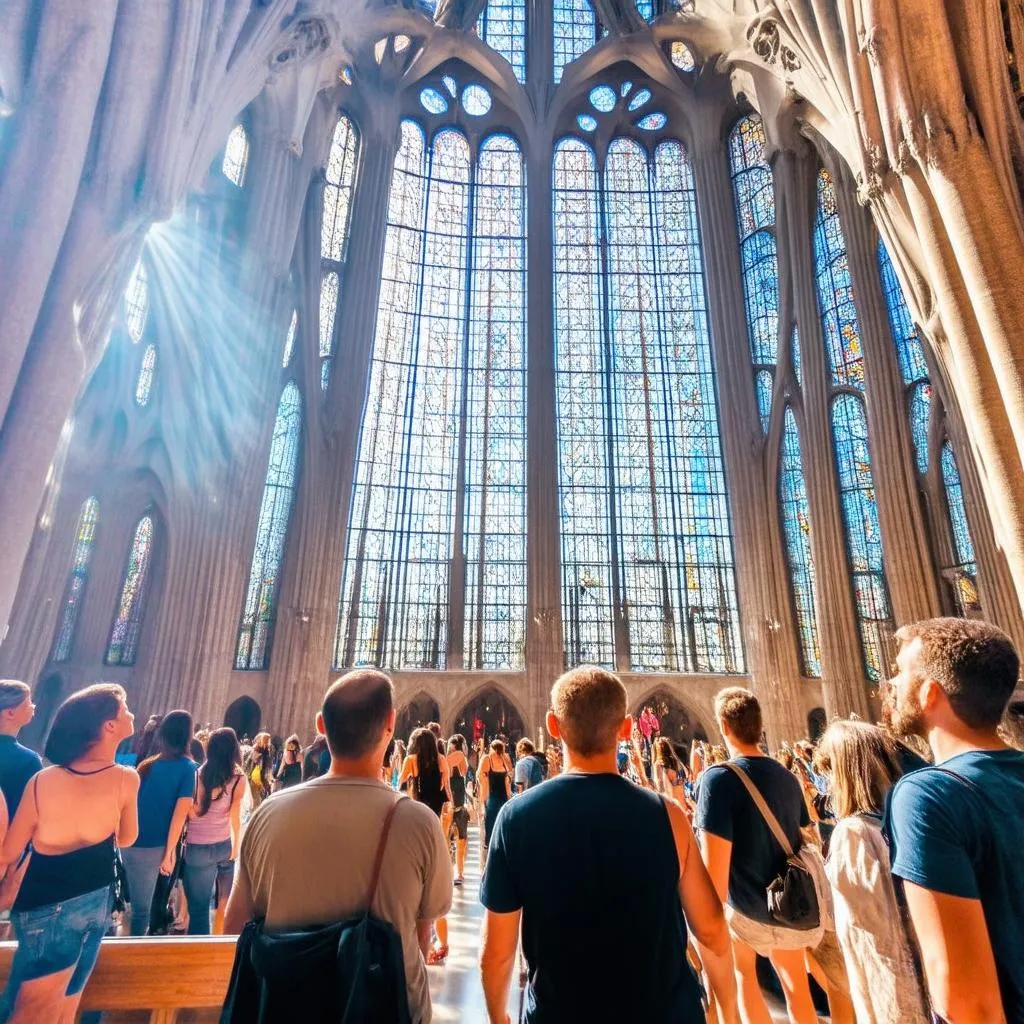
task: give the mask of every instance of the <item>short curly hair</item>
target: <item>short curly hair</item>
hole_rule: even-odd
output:
[[[974,729],[992,729],[999,724],[1018,682],[1019,676],[1019,656],[1009,636],[999,628],[984,621],[946,617],[925,620],[903,627],[896,632],[895,637],[904,647],[917,639],[921,641],[919,671],[922,676],[936,680],[947,695],[954,714],[967,726]]]

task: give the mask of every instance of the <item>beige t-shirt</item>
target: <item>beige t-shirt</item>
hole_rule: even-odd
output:
[[[436,919],[449,911],[452,898],[452,866],[437,816],[427,806],[399,796],[384,784],[373,780],[324,776],[278,793],[266,800],[253,815],[242,840],[238,869],[238,883],[247,885],[257,916],[263,916],[269,932],[333,924],[365,908],[376,852],[386,814],[397,799],[403,801],[392,821],[373,912],[396,928],[402,938],[410,1012],[413,1022],[431,1022],[431,1005],[424,961],[417,941],[416,921]]]

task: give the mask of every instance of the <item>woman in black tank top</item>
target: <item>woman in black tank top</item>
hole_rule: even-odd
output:
[[[482,866],[486,863],[486,855],[490,840],[498,813],[511,796],[512,765],[506,753],[504,744],[499,740],[494,740],[491,744],[490,751],[481,763],[480,776],[483,788],[481,798],[485,801],[484,840],[481,856]]]
[[[7,870],[4,886],[8,896],[16,888],[11,918],[18,945],[0,1012],[0,1020],[15,1012],[18,1019],[46,1021],[73,1018],[82,991],[95,964],[101,941],[111,919],[115,845],[130,846],[137,838],[138,775],[131,769],[114,763],[117,746],[133,732],[133,717],[127,709],[125,691],[114,684],[99,684],[73,694],[57,711],[44,754],[54,764],[32,777],[0,851],[0,870]],[[95,837],[93,842],[75,845],[83,837]],[[18,870],[24,871],[18,887]]]
[[[455,842],[455,861],[456,871],[454,881],[455,886],[461,886],[464,881],[464,874],[468,840],[469,810],[467,803],[467,777],[469,768],[465,753],[466,742],[464,737],[457,733],[448,740],[447,759],[450,771],[450,788],[453,800],[453,809],[450,821],[445,828],[444,818],[442,822],[446,835],[450,836],[454,826]]]

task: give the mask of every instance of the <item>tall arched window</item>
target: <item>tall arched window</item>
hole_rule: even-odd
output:
[[[321,237],[321,280],[319,330],[319,352],[323,362],[321,380],[324,390],[329,382],[329,361],[333,356],[336,316],[348,252],[348,241],[351,219],[352,199],[358,163],[359,139],[356,128],[348,116],[343,114],[338,121],[334,132],[325,175]]]
[[[663,140],[650,156],[637,142],[618,137],[608,147],[602,181],[593,149],[576,138],[566,138],[556,147],[554,168],[555,326],[563,569],[563,622],[568,663],[590,662],[641,671],[742,671],[730,521],[721,450],[695,196],[688,159],[680,142]]]
[[[134,343],[139,343],[145,330],[149,309],[148,275],[143,259],[140,257],[135,266],[125,291],[123,303],[124,319],[128,334]]]
[[[818,300],[830,372],[832,437],[841,497],[849,565],[867,675],[873,682],[881,679],[888,666],[887,647],[893,626],[885,573],[882,540],[871,463],[866,412],[862,396],[865,385],[864,364],[861,335],[836,195],[831,176],[822,168],[817,181],[817,213],[814,238]]]
[[[734,199],[741,247],[741,259],[748,332],[755,375],[755,389],[763,430],[767,433],[772,403],[779,331],[779,292],[777,247],[775,235],[775,196],[771,170],[765,159],[766,136],[761,118],[754,114],[743,117],[734,127],[728,137]]]
[[[136,403],[143,408],[148,405],[151,395],[157,360],[157,347],[153,344],[149,344],[144,352],[137,379],[135,398]]]
[[[250,149],[249,141],[245,127],[241,124],[236,124],[229,134],[225,148],[222,166],[222,173],[235,185],[240,188],[244,187]]]
[[[517,142],[504,135],[486,140],[474,165],[468,140],[461,132],[443,128],[428,147],[422,127],[407,119],[393,173],[373,358],[353,493],[335,653],[337,665],[374,663],[392,668],[447,668],[452,629],[459,626],[466,668],[520,668],[523,663],[525,635],[525,172]],[[451,577],[455,551],[460,550],[466,575]]]
[[[128,556],[117,612],[111,629],[106,657],[106,664],[127,666],[134,665],[137,657],[139,640],[144,617],[154,539],[154,524],[152,516],[147,514],[140,519],[135,529]]]
[[[98,500],[91,496],[82,505],[76,527],[72,558],[51,657],[52,662],[62,663],[70,659],[75,633],[88,578],[88,570],[94,544],[99,512]]]
[[[523,82],[526,77],[526,0],[488,0],[478,22],[477,30],[480,38],[509,62],[518,81]]]
[[[965,615],[979,611],[980,607],[977,585],[977,568],[973,543],[970,532],[960,476],[951,443],[947,439],[942,447],[940,461],[948,515],[951,527],[955,564],[947,569],[947,574],[952,576],[953,592],[960,615]]]
[[[803,671],[806,676],[821,677],[820,645],[816,615],[817,596],[814,565],[811,544],[811,530],[810,513],[802,462],[800,436],[792,408],[788,404],[785,410],[778,487],[791,591],[797,622]]]
[[[296,382],[289,382],[282,392],[273,429],[264,488],[257,525],[249,581],[240,623],[235,664],[236,669],[264,669],[268,666],[276,612],[281,570],[290,518],[296,494],[302,430],[302,397]]]
[[[598,23],[590,0],[554,0],[552,9],[553,13],[553,44],[554,64],[553,69],[554,83],[560,82],[566,65],[576,60],[596,44],[598,40]]]

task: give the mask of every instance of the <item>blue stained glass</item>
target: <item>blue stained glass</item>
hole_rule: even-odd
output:
[[[149,310],[148,275],[143,261],[140,257],[134,268],[124,295],[124,316],[127,329],[132,341],[136,343],[140,341],[144,332]]]
[[[449,75],[445,75],[442,79],[443,84],[453,99],[458,93],[458,88],[456,79]]]
[[[151,515],[146,515],[138,522],[130,548],[117,611],[111,630],[105,661],[108,665],[134,666],[137,657],[139,640],[143,621],[150,574],[149,570],[154,539],[154,524]]]
[[[629,80],[627,80],[622,82],[620,86],[620,95],[623,99],[627,96],[632,88],[633,83]]]
[[[779,496],[791,592],[796,615],[803,673],[809,677],[821,677],[820,644],[816,614],[817,598],[815,569],[812,552],[810,511],[802,463],[801,445],[798,428],[792,408],[786,406],[779,471]]]
[[[524,82],[526,77],[526,33],[527,27],[526,0],[488,0],[478,22],[477,29],[478,35],[484,42],[507,60],[512,67],[518,81]]]
[[[866,412],[861,397],[843,393],[834,398],[832,405],[832,430],[846,538],[848,558],[867,674],[870,679],[877,682],[888,668],[887,649],[893,627],[884,569],[884,559],[876,495],[871,466]]]
[[[636,10],[644,20],[649,21],[653,20],[655,13],[654,0],[636,0]]]
[[[249,581],[240,623],[235,662],[235,669],[261,670],[268,667],[273,629],[275,625],[281,568],[297,486],[302,430],[302,397],[297,385],[290,381],[283,390],[274,423],[265,482],[257,524]]]
[[[491,108],[492,103],[490,95],[484,88],[473,83],[464,89],[462,95],[462,105],[467,114],[476,117],[485,115]]]
[[[617,102],[617,97],[615,91],[610,86],[604,85],[595,86],[590,92],[589,97],[590,102],[594,108],[601,112],[606,113],[614,109]]]
[[[246,131],[243,125],[237,123],[229,133],[222,163],[222,173],[235,185],[241,189],[244,185],[250,148]]]
[[[968,524],[961,480],[951,442],[945,441],[941,454],[941,464],[943,480],[946,491],[957,559],[962,566],[969,566],[972,572],[975,570],[975,552]]]
[[[636,111],[650,100],[652,95],[650,89],[642,88],[637,91],[628,104],[628,109],[631,113]]]
[[[282,367],[287,368],[290,362],[293,352],[297,332],[298,320],[297,310],[293,310],[292,313],[282,359]]]
[[[98,500],[92,496],[82,504],[76,527],[72,559],[59,618],[51,659],[55,663],[67,662],[70,658],[76,627],[88,580],[88,571],[94,545],[99,513]]]
[[[668,120],[666,115],[661,112],[653,112],[634,122],[637,128],[647,131],[656,131],[660,130],[666,126]]]
[[[913,321],[891,259],[883,242],[878,241],[877,256],[882,285],[886,300],[891,332],[895,342],[904,384],[908,386],[928,378],[928,370],[921,337]]]
[[[566,66],[580,57],[595,45],[598,39],[596,15],[589,0],[554,0],[552,7],[553,47],[553,79],[556,84],[560,82]]]
[[[827,170],[821,169],[817,182],[818,203],[814,235],[814,244],[818,300],[833,386],[845,386],[864,391],[865,377],[861,332],[848,263],[846,244],[840,221],[837,199],[833,182]]]
[[[330,384],[333,359],[329,357],[321,359],[320,388],[322,392],[326,392],[329,388]]]
[[[775,235],[767,230],[763,230],[743,240],[741,247],[741,260],[744,283],[744,297],[752,359],[755,365],[775,366],[777,360],[777,351],[779,327],[779,307],[778,262]]]
[[[660,144],[652,161],[636,142],[619,138],[610,145],[601,183],[592,149],[576,139],[564,139],[556,149],[554,174],[556,374],[558,413],[565,651],[569,663],[615,664],[615,618],[627,623],[629,666],[640,671],[742,671],[730,524],[719,435],[700,242],[692,177],[684,149],[675,141]],[[607,281],[602,289],[601,245],[607,250]]]
[[[466,571],[465,641],[469,662],[489,668],[521,667],[525,634],[525,337],[524,174],[517,145],[502,135],[486,141],[473,168],[467,138],[452,129],[437,133],[429,150],[419,125],[405,120],[392,179],[370,383],[364,410],[346,548],[335,649],[336,665],[376,664],[391,668],[445,668],[449,654],[450,574],[457,527],[458,479],[465,478],[463,536]],[[470,197],[475,188],[479,205],[470,221]]]
[[[148,405],[151,395],[157,359],[157,350],[155,345],[151,344],[145,350],[138,375],[135,396],[136,403],[143,408]]]
[[[597,120],[592,115],[586,114],[582,114],[577,116],[577,123],[582,130],[589,133],[596,131],[598,124]]]
[[[436,89],[432,87],[427,87],[422,90],[420,94],[420,101],[425,110],[432,114],[439,115],[448,111],[448,102],[444,95]]]
[[[729,153],[734,199],[741,242],[761,229],[774,228],[776,219],[775,200],[772,172],[765,158],[767,140],[762,120],[753,114],[740,118],[729,134]]]
[[[803,381],[802,372],[802,365],[801,344],[799,334],[798,326],[794,323],[791,335],[791,356],[794,373],[797,383],[802,386]]]
[[[909,402],[910,423],[917,468],[920,474],[927,474],[929,462],[929,431],[933,393],[931,383],[924,381],[914,385],[911,391]]]
[[[770,423],[774,385],[774,379],[771,371],[762,369],[757,372],[755,379],[755,387],[758,409],[763,433],[767,435]]]

